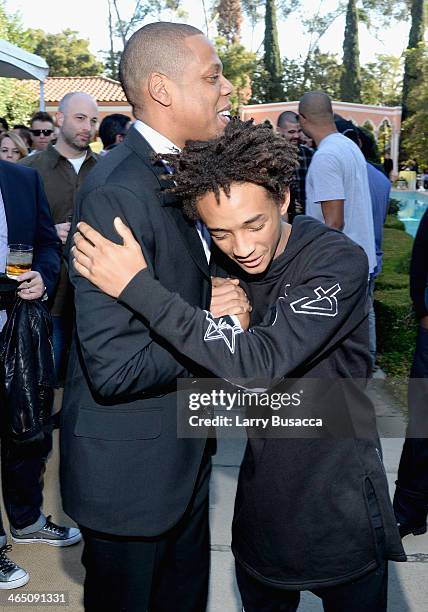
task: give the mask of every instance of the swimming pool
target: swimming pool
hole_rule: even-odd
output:
[[[404,223],[407,233],[414,237],[416,233],[420,220],[428,206],[428,192],[423,192],[415,191],[409,192],[395,191],[395,190],[391,192],[391,197],[400,201],[400,209],[398,213],[398,218]]]

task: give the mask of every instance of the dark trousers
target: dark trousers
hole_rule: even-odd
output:
[[[4,436],[1,441],[1,464],[3,499],[10,524],[16,529],[22,529],[35,523],[39,519],[43,500],[42,494],[43,488],[43,475],[47,458],[52,448],[52,433],[46,432],[42,440],[38,440],[34,442],[25,444],[18,444]],[[0,536],[5,534],[0,516]]]
[[[387,562],[383,561],[377,569],[352,582],[327,588],[311,590],[314,594],[322,599],[324,612],[383,612],[387,610],[387,587],[388,579]],[[295,612],[298,608],[300,600],[300,591],[293,591],[275,588],[267,585],[254,578],[249,574],[237,563],[236,570],[238,584],[245,612]]]
[[[409,423],[398,472],[397,488],[394,499],[394,508],[398,522],[403,523],[419,524],[426,521],[428,506],[428,329],[419,327],[415,352],[409,380],[408,400],[409,408]]]
[[[184,516],[172,530],[156,538],[114,536],[93,531],[80,526],[84,540],[83,564],[86,570],[84,589],[84,606],[86,612],[166,612],[204,612],[206,608],[210,560],[209,556],[208,491],[211,462],[210,456],[205,456],[201,468],[193,497]]]

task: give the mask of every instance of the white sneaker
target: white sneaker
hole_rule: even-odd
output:
[[[0,548],[0,589],[12,589],[20,587],[26,584],[29,580],[29,574],[22,568],[9,559],[6,553],[10,551],[12,547],[9,544]]]
[[[12,539],[15,543],[20,544],[45,543],[52,546],[63,547],[72,545],[78,543],[82,538],[80,530],[76,528],[57,525],[50,520],[51,516],[48,516],[45,525],[38,531],[26,534],[20,535],[12,533]]]

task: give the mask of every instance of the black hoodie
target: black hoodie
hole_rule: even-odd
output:
[[[211,314],[189,305],[178,295],[168,291],[145,270],[136,275],[121,294],[119,300],[147,319],[153,331],[167,339],[172,346],[222,379],[245,379],[250,387],[268,379],[270,387],[287,378],[350,379],[352,393],[341,397],[345,416],[359,406],[367,408],[368,399],[351,379],[366,379],[369,374],[367,315],[367,291],[368,263],[364,251],[342,233],[331,229],[310,217],[300,216],[295,219],[286,249],[261,276],[244,278],[257,321],[266,312],[262,322],[245,332],[228,317],[214,319]],[[375,568],[381,561],[374,533],[372,502],[366,499],[367,482],[373,487],[376,505],[384,528],[386,558],[403,562],[405,558],[390,501],[373,418],[373,430],[370,439],[347,438],[321,439],[249,439],[240,474],[234,516],[232,549],[238,561],[258,579],[279,587],[299,590],[320,588],[350,581]]]

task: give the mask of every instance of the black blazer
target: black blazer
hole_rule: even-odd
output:
[[[70,355],[62,413],[61,458],[61,483],[64,509],[79,524],[98,531],[126,536],[153,536],[165,532],[181,518],[191,498],[206,441],[202,439],[177,439],[176,422],[176,379],[196,372],[197,367],[180,356],[162,339],[154,337],[144,321],[129,309],[101,292],[75,272],[70,265],[69,274],[75,289],[76,332]],[[164,167],[162,163],[152,164],[153,151],[135,128],[131,128],[124,142],[101,160],[86,179],[77,197],[75,220],[85,220],[110,239],[119,241],[113,226],[113,218],[118,215],[129,226],[140,243],[154,273],[170,290],[179,292],[187,302],[207,308],[210,300],[210,279],[208,266],[201,242],[194,225],[186,221],[174,197],[162,193]]]
[[[0,160],[0,186],[5,209],[8,231],[8,244],[18,243],[32,245],[34,250],[32,269],[40,272],[47,289],[48,296],[53,296],[59,273],[61,257],[61,244],[55,230],[40,176],[36,170]]]

